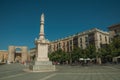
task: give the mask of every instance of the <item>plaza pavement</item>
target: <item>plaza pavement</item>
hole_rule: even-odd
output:
[[[53,72],[42,72],[44,73],[39,72],[35,73],[29,72],[24,72],[23,69],[25,68],[24,65],[20,64],[7,64],[5,65],[0,65],[0,80],[120,80],[120,64],[118,65],[110,65],[94,66],[96,65],[92,66],[70,66],[66,65],[62,66],[61,65],[57,66],[56,65],[57,71]]]

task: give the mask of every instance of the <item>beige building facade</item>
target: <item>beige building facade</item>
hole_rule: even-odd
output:
[[[6,50],[0,50],[0,64],[2,62],[6,62],[8,58],[8,51]]]
[[[66,52],[70,52],[76,47],[78,47],[84,49],[89,45],[92,44],[90,45],[95,45],[95,46],[97,49],[102,47],[104,45],[109,44],[110,40],[109,42],[109,33],[96,28],[93,29],[79,33],[73,35],[68,37],[66,37],[62,39],[57,40],[50,42],[49,47],[49,53],[56,51],[60,49],[61,49]]]
[[[120,24],[115,24],[117,25],[113,25],[109,27],[108,27],[110,35],[110,37],[111,39],[115,37],[120,36]]]

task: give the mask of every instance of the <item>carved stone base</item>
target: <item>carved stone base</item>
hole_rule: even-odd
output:
[[[34,63],[29,65],[29,69],[33,71],[34,72],[44,72],[55,71],[55,66],[54,64],[53,66],[51,61],[35,61]]]

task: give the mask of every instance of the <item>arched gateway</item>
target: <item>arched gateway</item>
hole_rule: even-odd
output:
[[[27,61],[28,55],[28,50],[26,46],[9,46],[8,51],[8,62],[23,62]]]

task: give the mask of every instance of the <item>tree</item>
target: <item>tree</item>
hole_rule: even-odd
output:
[[[65,52],[60,49],[61,50],[56,51],[52,53],[49,53],[49,57],[51,61],[58,62],[62,64],[67,61],[69,60],[69,54]]]
[[[106,45],[98,49],[97,56],[99,59],[100,60],[102,61],[97,61],[101,63],[111,62],[112,61],[112,57],[114,52],[114,48],[113,45],[109,44],[106,44]]]
[[[89,47],[88,45],[86,49],[87,53],[86,51],[87,58],[91,58],[89,59],[95,58],[96,54],[96,47],[93,45],[89,45]]]
[[[114,57],[119,56],[120,56],[120,37],[117,37],[113,39],[111,44],[114,46]]]
[[[77,47],[78,48],[74,48],[74,49],[71,53],[71,57],[73,62],[75,62],[79,61],[79,58],[82,57],[83,57],[82,54],[82,49]]]
[[[118,52],[119,54],[118,49],[119,49],[118,46],[119,48],[119,43],[118,42],[120,41],[116,40],[118,41],[114,40],[113,41],[113,42],[109,44],[107,44],[99,49],[98,48],[97,56],[102,59],[103,64],[104,63],[108,62],[112,62],[112,59],[117,56],[118,56]]]

